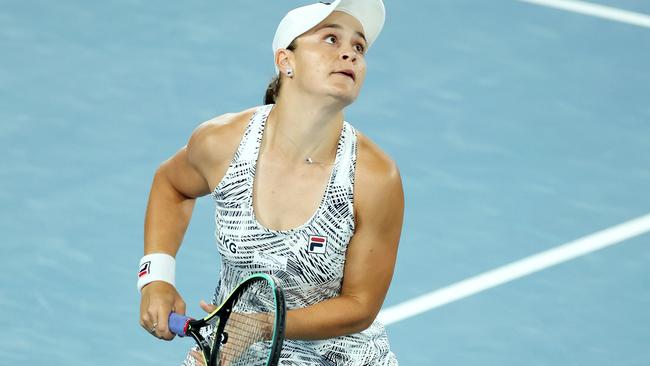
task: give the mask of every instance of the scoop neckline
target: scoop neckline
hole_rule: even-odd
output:
[[[256,147],[254,154],[254,159],[251,168],[253,175],[248,195],[248,200],[249,212],[255,225],[259,228],[267,232],[277,234],[288,235],[303,230],[311,225],[316,218],[321,212],[329,195],[332,184],[333,185],[335,176],[338,169],[342,152],[342,142],[345,129],[345,121],[343,121],[337,145],[335,159],[325,190],[322,195],[318,206],[310,217],[302,224],[296,227],[282,230],[273,229],[261,223],[257,218],[253,202],[254,194],[255,179],[261,146],[262,137],[263,137],[268,117],[275,104],[272,104],[263,117],[259,127],[260,143]]]

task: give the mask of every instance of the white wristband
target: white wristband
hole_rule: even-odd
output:
[[[175,286],[175,259],[170,255],[163,253],[154,253],[143,256],[140,261],[137,286],[140,292],[144,286],[153,281],[162,281],[170,283],[173,286]]]

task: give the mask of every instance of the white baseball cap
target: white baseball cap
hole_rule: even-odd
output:
[[[385,8],[382,0],[337,0],[333,1],[324,1],[294,9],[287,13],[278,26],[274,38],[272,45],[274,56],[278,49],[288,47],[292,41],[318,24],[331,14],[334,11],[341,11],[351,15],[357,19],[362,25],[365,35],[367,43],[367,49],[374,42],[383,28],[385,17]],[[276,72],[279,72],[276,64]]]

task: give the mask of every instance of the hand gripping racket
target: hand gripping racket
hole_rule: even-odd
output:
[[[196,341],[203,356],[203,364],[207,366],[244,366],[277,366],[284,339],[285,315],[286,310],[283,291],[271,276],[264,274],[254,274],[239,284],[219,307],[202,319],[194,319],[172,312],[169,318],[170,331],[182,337],[188,335]],[[204,333],[206,338],[199,331],[205,327]]]

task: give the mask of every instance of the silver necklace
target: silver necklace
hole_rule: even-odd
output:
[[[334,165],[334,163],[329,163],[318,161],[313,160],[310,154],[305,157],[304,162],[309,165]],[[297,149],[299,149],[298,145],[287,135],[278,129],[278,130],[282,135],[286,137],[286,139],[290,141],[290,143],[294,145]],[[313,149],[316,150],[320,145],[320,144]]]
[[[333,165],[336,163],[330,163],[315,161],[310,158],[312,157],[306,157],[304,162],[310,165],[314,164],[327,165]]]

